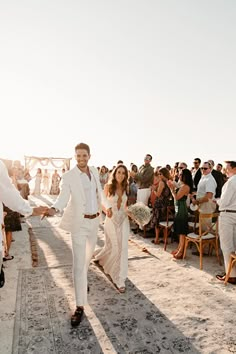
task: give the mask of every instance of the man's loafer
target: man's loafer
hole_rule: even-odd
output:
[[[77,327],[80,323],[82,320],[84,312],[84,309],[80,307],[77,307],[74,313],[71,318],[71,326],[73,327]]]

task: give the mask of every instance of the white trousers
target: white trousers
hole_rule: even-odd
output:
[[[82,224],[78,232],[71,234],[72,240],[73,266],[73,274],[75,293],[76,306],[83,306],[87,304],[87,276],[88,272],[89,264],[94,252],[96,246],[98,231],[99,221],[99,217],[93,219],[84,219]]]
[[[231,213],[221,212],[219,218],[219,230],[220,244],[222,251],[224,259],[225,270],[227,273],[229,263],[230,255],[231,253],[236,251],[236,213]],[[236,277],[236,267],[234,266],[231,272],[231,277]]]
[[[145,188],[143,189],[138,189],[137,192],[137,202],[142,202],[146,205],[148,205],[149,198],[151,194],[151,189],[149,188]]]

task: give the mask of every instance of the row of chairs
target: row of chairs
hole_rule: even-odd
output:
[[[196,247],[199,253],[200,261],[200,269],[203,270],[203,256],[205,248],[208,247],[208,255],[212,255],[213,250],[214,248],[217,259],[220,265],[222,265],[220,254],[219,241],[218,225],[218,221],[219,213],[202,214],[196,211],[193,216],[192,220],[188,221],[190,232],[186,237],[183,258],[186,258],[187,249],[190,244],[195,244]],[[163,232],[164,250],[167,250],[168,238],[173,230],[173,221],[175,212],[173,206],[167,206],[166,220],[160,221],[159,226]],[[226,285],[229,279],[233,266],[236,266],[236,252],[232,252],[230,258],[229,265],[226,273],[225,280]],[[144,237],[146,237],[146,229],[144,226]]]
[[[204,214],[199,214],[197,211],[193,216],[193,220],[189,221],[189,225],[190,233],[186,236],[185,243],[184,253],[183,258],[185,258],[188,246],[193,243],[196,247],[199,253],[200,259],[200,269],[204,268],[203,267],[203,253],[206,247],[208,247],[208,254],[211,255],[214,248],[219,264],[222,265],[219,250],[219,245],[218,222],[218,213]],[[173,206],[168,206],[166,214],[166,220],[159,222],[159,227],[163,232],[164,250],[167,250],[168,238],[172,232],[173,224],[174,210]],[[144,238],[146,234],[144,229]]]

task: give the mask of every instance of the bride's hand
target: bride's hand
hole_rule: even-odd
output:
[[[106,210],[106,213],[107,217],[111,218],[112,216],[112,208],[110,208]]]

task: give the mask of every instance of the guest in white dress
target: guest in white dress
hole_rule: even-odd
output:
[[[41,193],[41,186],[42,176],[42,172],[41,168],[38,168],[37,171],[35,178],[35,185],[33,194],[36,195],[40,195]]]
[[[42,193],[49,194],[49,181],[50,175],[47,170],[46,168],[44,171],[44,173],[42,179],[43,184],[43,188]]]
[[[103,248],[95,251],[95,261],[98,261],[103,268],[105,273],[109,275],[119,291],[124,294],[125,290],[125,281],[127,277],[128,269],[128,241],[130,229],[129,219],[128,218],[126,209],[127,203],[128,181],[128,171],[125,165],[118,165],[114,170],[111,178],[108,184],[105,185],[104,190],[105,193],[112,206],[112,217],[108,218],[106,215],[104,226],[105,240],[105,244]]]

